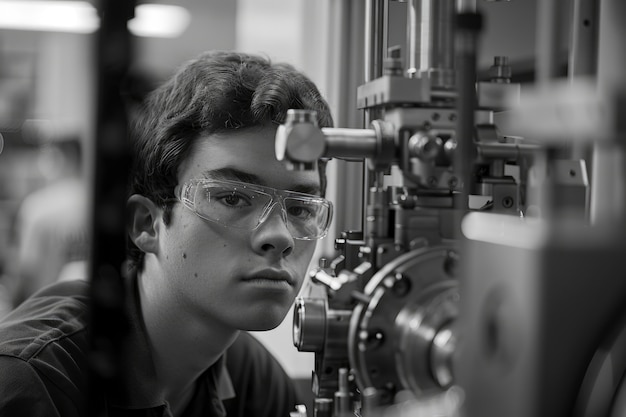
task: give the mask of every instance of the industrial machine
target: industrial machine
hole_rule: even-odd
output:
[[[309,275],[316,291],[295,301],[293,342],[300,351],[315,352],[313,415],[318,417],[373,416],[495,416],[520,417],[613,416],[625,414],[626,394],[622,382],[626,369],[626,278],[624,124],[626,80],[620,72],[626,63],[623,45],[626,5],[620,0],[572,1],[572,39],[567,79],[556,77],[555,40],[566,16],[559,12],[565,1],[541,1],[537,36],[541,40],[534,83],[526,89],[511,81],[511,68],[506,56],[495,56],[487,80],[478,80],[476,58],[483,21],[476,1],[412,0],[406,1],[406,44],[386,46],[383,37],[389,1],[365,1],[368,80],[357,88],[357,106],[365,113],[363,129],[318,128],[310,111],[292,110],[276,135],[276,156],[293,169],[309,169],[322,157],[364,161],[362,230],[346,230],[335,241],[337,257],[323,260]],[[580,31],[582,26],[595,28],[595,39]]]

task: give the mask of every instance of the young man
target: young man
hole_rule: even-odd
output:
[[[273,329],[283,320],[301,286],[317,240],[326,234],[332,216],[331,204],[322,197],[325,183],[323,165],[316,171],[289,172],[274,156],[274,134],[290,107],[317,110],[320,127],[333,125],[329,110],[314,84],[288,65],[272,65],[261,57],[225,52],[211,52],[187,63],[174,77],[148,96],[133,133],[135,160],[128,203],[129,269],[129,326],[122,392],[102,392],[103,408],[109,416],[218,416],[222,415],[287,416],[297,402],[288,377],[262,346],[244,332]],[[25,302],[0,323],[0,415],[57,416],[83,416],[84,405],[85,363],[88,352],[87,304],[78,282],[69,282],[46,288]]]

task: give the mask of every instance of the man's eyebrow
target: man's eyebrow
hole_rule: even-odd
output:
[[[227,167],[217,169],[204,171],[201,176],[206,179],[239,181],[263,186],[267,186],[267,183],[259,176],[235,168]],[[290,191],[318,195],[320,194],[320,187],[316,184],[297,184],[289,188]]]
[[[202,174],[203,178],[217,180],[234,180],[244,182],[257,184],[264,185],[261,179],[256,175],[242,171],[238,169],[226,167],[224,168],[204,171]]]
[[[321,193],[320,187],[315,185],[304,184],[300,184],[293,187],[290,187],[290,191],[307,194],[319,196]]]

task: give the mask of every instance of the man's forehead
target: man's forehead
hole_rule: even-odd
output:
[[[235,167],[222,167],[222,168],[206,170],[202,172],[202,178],[216,180],[232,180],[255,184],[265,186],[276,186],[272,184],[262,175],[258,175]],[[283,188],[294,191],[311,194],[317,194],[320,192],[319,175],[316,170],[315,176],[284,175],[281,179],[286,180]]]

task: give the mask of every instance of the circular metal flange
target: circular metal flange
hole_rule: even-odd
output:
[[[389,402],[392,395],[401,390],[410,390],[416,394],[446,388],[450,383],[450,373],[445,370],[451,348],[455,339],[450,326],[458,314],[458,284],[456,274],[459,257],[456,247],[450,243],[417,249],[392,260],[377,272],[368,282],[364,290],[368,302],[358,303],[352,314],[348,338],[348,352],[358,386],[362,390],[371,386],[380,391],[382,403]]]

